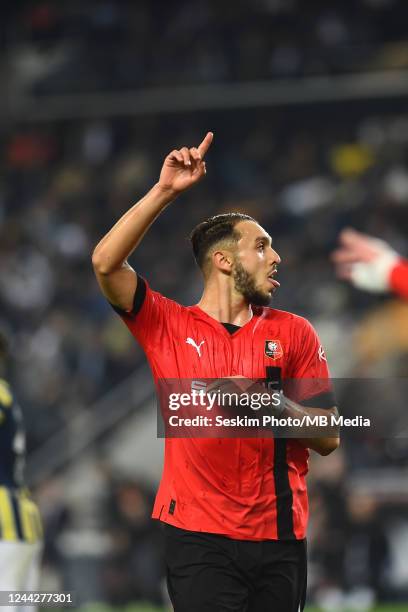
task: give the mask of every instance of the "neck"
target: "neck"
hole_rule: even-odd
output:
[[[233,324],[239,326],[243,326],[252,318],[253,314],[251,306],[242,295],[236,292],[232,285],[232,279],[229,277],[221,277],[217,278],[212,278],[208,280],[205,286],[203,294],[198,304],[199,307],[207,314],[220,322]]]

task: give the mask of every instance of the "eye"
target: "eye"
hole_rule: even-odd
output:
[[[260,243],[258,246],[258,250],[263,251],[264,251],[265,246],[264,243]]]

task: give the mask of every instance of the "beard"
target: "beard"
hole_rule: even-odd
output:
[[[241,263],[237,262],[233,274],[235,286],[235,290],[241,294],[247,302],[256,306],[268,306],[272,296],[267,292],[262,291],[256,286],[254,278],[244,268]]]

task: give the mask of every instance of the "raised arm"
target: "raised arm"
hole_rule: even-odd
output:
[[[162,211],[169,204],[181,193],[185,191],[201,180],[206,173],[204,157],[213,139],[213,134],[209,131],[199,146],[190,148],[184,147],[178,150],[174,150],[165,158],[161,171],[159,180],[147,194],[120,218],[119,220],[97,245],[92,256],[92,262],[97,279],[103,293],[110,302],[123,310],[128,311],[132,309],[134,296],[137,284],[137,275],[128,263],[127,259],[139,245],[147,230]]]

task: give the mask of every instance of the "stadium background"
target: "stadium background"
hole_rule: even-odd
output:
[[[132,262],[156,289],[187,304],[197,299],[201,287],[186,238],[191,228],[209,214],[239,209],[255,216],[271,233],[283,261],[276,306],[311,318],[323,340],[334,377],[405,377],[408,365],[408,304],[391,297],[380,298],[357,292],[335,280],[329,258],[340,229],[347,225],[384,237],[406,255],[408,227],[408,42],[407,38],[408,6],[403,0],[363,0],[354,2],[285,0],[159,2],[91,1],[26,2],[22,0],[2,5],[0,78],[2,147],[0,191],[0,318],[12,341],[13,381],[26,418],[29,445],[28,476],[45,520],[46,538],[42,587],[77,591],[81,607],[135,609],[143,601],[160,610],[165,605],[160,529],[148,518],[161,464],[161,443],[155,439],[155,413],[152,383],[141,352],[99,292],[91,268],[91,249],[114,221],[155,182],[163,158],[172,148],[196,143],[209,128],[215,133],[205,182],[175,203],[157,221]],[[404,441],[366,440],[345,445],[329,458],[313,458],[309,482],[311,497],[309,602],[327,611],[371,610],[376,602],[389,602],[376,610],[408,610],[408,448]]]

